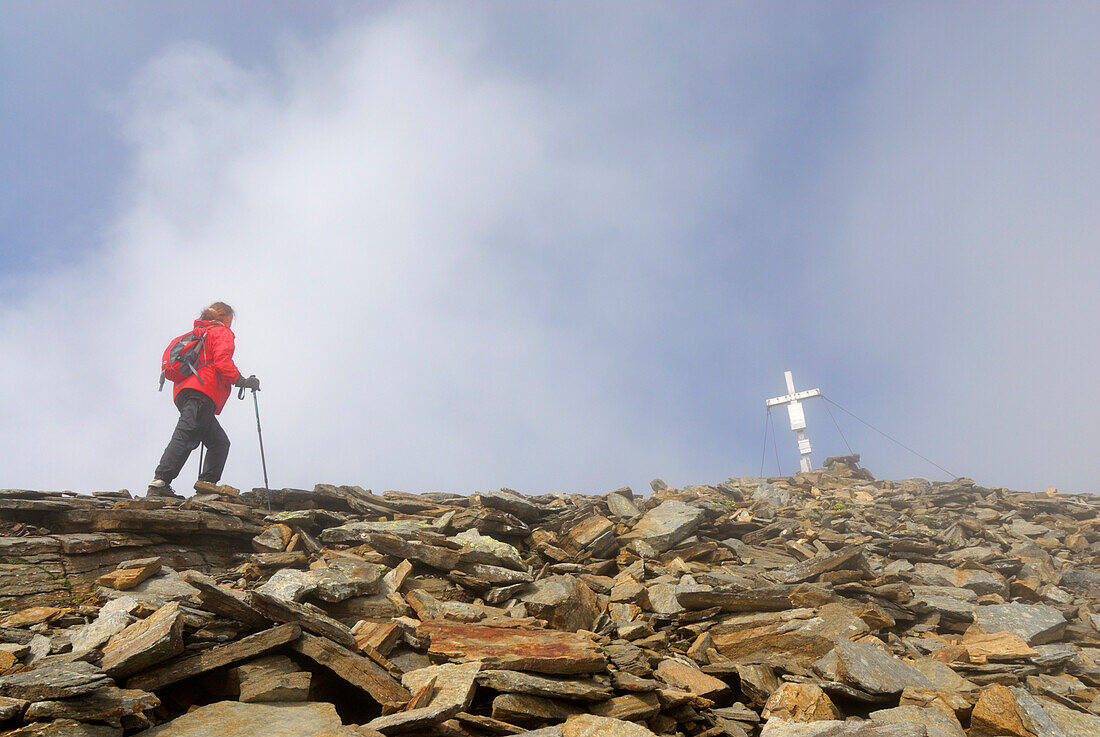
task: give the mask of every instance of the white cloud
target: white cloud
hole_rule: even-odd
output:
[[[653,424],[636,424],[634,409],[617,405],[616,322],[637,330],[636,306],[662,282],[651,261],[675,261],[681,248],[669,239],[663,200],[678,184],[606,156],[586,160],[569,154],[562,140],[584,125],[582,110],[482,59],[484,28],[456,14],[401,9],[342,32],[321,48],[290,50],[279,69],[247,71],[207,46],[187,45],[169,50],[145,68],[119,106],[134,165],[102,254],[64,274],[48,275],[26,300],[32,323],[11,309],[2,314],[4,343],[18,347],[0,368],[5,384],[45,390],[40,397],[10,396],[2,435],[6,486],[138,489],[149,477],[175,421],[167,395],[153,392],[160,350],[208,301],[225,300],[237,307],[238,366],[263,380],[260,402],[271,481],[276,486],[331,481],[383,488],[470,490],[507,484],[533,490],[602,490],[686,466],[683,444]],[[252,406],[232,400],[221,418],[234,443],[225,481],[248,487],[261,482]]]

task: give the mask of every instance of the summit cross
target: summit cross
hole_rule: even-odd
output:
[[[785,371],[785,377],[788,394],[766,400],[766,405],[769,409],[775,406],[786,404],[789,416],[791,430],[796,433],[800,457],[800,467],[802,472],[808,472],[812,470],[810,459],[811,447],[810,441],[805,433],[806,423],[804,411],[801,404],[801,400],[822,396],[819,388],[795,392],[792,371]]]

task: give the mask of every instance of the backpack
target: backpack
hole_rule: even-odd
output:
[[[162,391],[166,380],[176,383],[182,381],[193,374],[201,385],[203,380],[198,375],[198,369],[210,361],[199,363],[199,359],[203,351],[207,331],[193,330],[172,340],[165,349],[162,359],[162,368],[159,391]]]

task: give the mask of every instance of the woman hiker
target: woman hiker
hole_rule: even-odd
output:
[[[233,361],[235,342],[231,327],[235,312],[225,302],[215,302],[205,309],[194,323],[193,330],[196,336],[205,334],[201,352],[194,366],[195,372],[180,381],[173,381],[173,399],[180,415],[173,434],[148,485],[147,496],[175,496],[170,484],[178,475],[192,451],[201,443],[206,446],[207,452],[195,491],[210,490],[217,486],[225,465],[230,445],[229,439],[216,418],[224,406],[235,386],[259,391],[259,381],[254,375],[244,379]]]

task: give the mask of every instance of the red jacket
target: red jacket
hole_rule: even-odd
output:
[[[219,322],[196,319],[193,326],[196,331],[205,329],[206,335],[202,354],[199,359],[197,375],[189,376],[181,382],[174,383],[173,400],[184,389],[195,389],[209,396],[215,404],[216,414],[220,413],[231,393],[235,382],[241,375],[233,360],[235,345],[235,336],[231,329]]]

